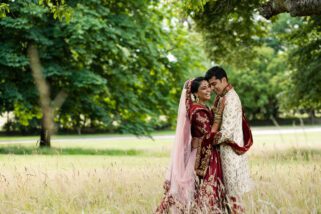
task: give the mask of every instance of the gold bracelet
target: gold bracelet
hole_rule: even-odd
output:
[[[213,116],[218,117],[222,117],[222,114],[218,113],[217,113]]]

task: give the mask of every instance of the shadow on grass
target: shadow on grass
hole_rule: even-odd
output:
[[[27,155],[98,155],[119,156],[137,156],[146,155],[146,152],[145,152],[141,150],[135,150],[133,149],[129,150],[107,149],[93,149],[71,148],[41,148],[27,147],[15,146],[11,146],[9,147],[0,147],[0,154],[6,154]]]

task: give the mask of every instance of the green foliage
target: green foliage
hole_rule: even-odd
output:
[[[305,18],[291,17],[287,14],[283,14],[273,21],[272,31],[275,39],[273,45],[270,40],[268,43],[275,47],[275,49],[285,54],[286,58],[283,60],[286,65],[280,82],[284,89],[278,94],[278,100],[281,110],[287,112],[291,110],[316,110],[321,108],[320,101],[321,88],[319,83],[320,81],[320,68],[321,64],[320,57],[320,19],[317,17],[309,17]]]
[[[286,58],[284,54],[275,52],[273,48],[267,46],[256,48],[257,56],[248,68],[242,69],[226,66],[230,72],[230,81],[234,86],[239,94],[243,104],[245,112],[250,119],[269,119],[271,116],[278,117],[279,108],[278,95],[285,87],[281,83],[284,77],[284,71],[286,70],[286,66],[285,62]]]
[[[10,11],[9,5],[5,3],[0,3],[0,18],[2,18],[6,16],[6,13],[9,13]]]
[[[72,8],[65,3],[65,0],[54,0],[56,1],[50,0],[28,0],[24,2],[28,4],[29,4],[30,8],[35,6],[35,4],[41,5],[43,8],[47,8],[52,13],[54,18],[57,19],[57,17],[60,21],[64,20],[67,22],[69,22],[71,18],[73,12]],[[10,5],[15,5],[14,1],[7,1],[7,3],[0,3],[0,18],[3,18],[7,16],[7,15],[10,11]],[[38,12],[35,10],[30,10],[32,11],[34,15]]]
[[[296,109],[300,108],[307,109],[321,109],[321,36],[321,17],[309,17],[304,19],[302,26],[294,31],[291,35],[293,43],[293,48],[290,49],[289,57],[292,69],[290,90],[286,92],[292,94],[292,99],[287,101],[288,107]]]
[[[192,17],[196,24],[196,29],[202,33],[204,40],[206,52],[214,62],[229,69],[231,78],[241,97],[247,113],[253,118],[260,119],[267,119],[271,116],[277,117],[281,109],[284,113],[294,109],[308,110],[321,108],[320,70],[321,66],[320,53],[320,17],[292,18],[287,14],[282,14],[272,19],[272,23],[266,21],[258,15],[257,9],[261,1],[257,0],[249,1],[233,1],[211,0],[196,2],[189,0],[183,0],[186,13]]]
[[[65,0],[58,0],[54,1],[50,0],[39,0],[39,5],[41,5],[48,8],[53,15],[54,19],[58,19],[57,18],[61,21],[64,20],[68,23],[69,23],[72,16],[73,11],[71,7],[66,4]]]
[[[184,9],[187,11],[188,15],[190,13],[196,12],[203,11],[204,5],[208,2],[210,1],[208,0],[185,0],[183,1],[184,5]]]
[[[173,17],[178,16],[171,8],[173,3],[162,3],[143,0],[137,1],[110,1],[94,0],[92,1],[80,1],[72,6],[73,15],[69,23],[57,21],[50,8],[38,4],[22,2],[12,3],[10,7],[10,13],[4,18],[0,20],[0,30],[5,33],[0,35],[1,46],[0,55],[0,94],[4,96],[1,112],[14,111],[18,121],[25,126],[39,116],[38,99],[38,94],[34,85],[27,56],[27,49],[30,44],[37,45],[44,73],[50,86],[51,95],[53,100],[62,90],[69,95],[60,110],[56,112],[55,120],[59,128],[68,129],[80,129],[84,126],[112,131],[128,132],[140,135],[146,134],[155,128],[175,123],[177,105],[182,85],[191,72],[204,71],[206,67],[200,62],[205,61],[198,44],[189,43],[189,30],[179,21],[173,22]],[[199,40],[196,34],[192,37]],[[50,6],[46,1],[44,5]]]
[[[202,33],[205,43],[205,48],[211,60],[218,64],[222,64],[222,63],[245,68],[248,62],[256,55],[256,53],[253,48],[260,45],[258,38],[266,34],[266,21],[259,17],[255,11],[259,4],[259,0],[243,1],[235,1],[214,0],[201,3],[200,2],[197,8],[191,7],[186,10],[192,17],[196,24],[196,29]],[[190,1],[185,1],[185,5],[188,5]],[[202,9],[198,9],[200,5],[204,5]]]

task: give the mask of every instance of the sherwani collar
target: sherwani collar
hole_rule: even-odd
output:
[[[228,84],[223,90],[222,95],[221,93],[220,97],[223,97],[234,87],[230,84]]]

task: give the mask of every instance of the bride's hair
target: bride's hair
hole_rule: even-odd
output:
[[[192,81],[191,86],[191,93],[193,94],[197,92],[200,86],[202,81],[206,81],[207,80],[203,77],[197,77]]]

